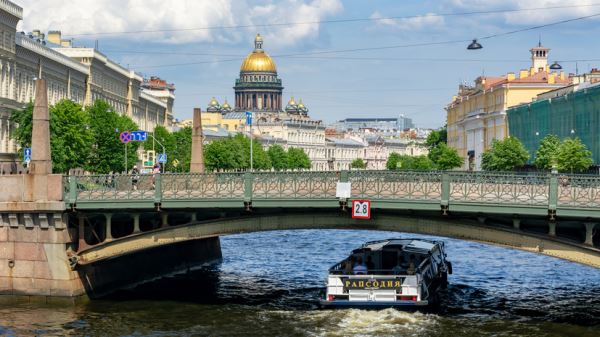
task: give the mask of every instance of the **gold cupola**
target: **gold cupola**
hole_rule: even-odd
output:
[[[242,63],[240,69],[241,72],[269,72],[276,73],[277,71],[275,63],[269,55],[262,49],[263,39],[260,34],[257,34],[255,40],[255,47],[254,51],[249,54]]]

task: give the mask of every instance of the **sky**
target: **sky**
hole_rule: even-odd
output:
[[[600,0],[383,0],[379,1],[347,0],[77,0],[44,0],[44,6],[39,6],[39,0],[13,0],[24,9],[24,18],[19,25],[20,30],[61,30],[64,38],[73,38],[75,46],[93,47],[97,41],[100,51],[115,61],[145,76],[158,76],[176,85],[175,118],[190,119],[194,107],[205,109],[213,96],[221,102],[234,99],[233,85],[244,57],[253,50],[254,35],[259,32],[264,38],[263,49],[273,57],[284,86],[284,100],[302,98],[312,118],[327,122],[356,117],[396,117],[401,114],[412,118],[417,127],[436,128],[445,124],[446,114],[444,108],[456,93],[460,83],[472,83],[479,75],[497,76],[531,67],[529,49],[540,42],[550,49],[550,63],[558,59],[566,72],[583,72],[600,65],[600,44],[594,42],[600,32],[600,16],[491,38],[484,37],[589,15],[600,14]],[[474,51],[466,49],[469,40],[478,38],[484,49]],[[493,12],[493,10],[520,10],[511,12]]]

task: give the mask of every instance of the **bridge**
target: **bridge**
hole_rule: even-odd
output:
[[[271,230],[312,228],[385,230],[436,235],[488,243],[530,251],[600,268],[600,176],[578,175],[495,173],[484,172],[332,171],[203,173],[199,116],[195,111],[192,147],[192,168],[196,173],[141,175],[135,181],[131,175],[99,175],[63,176],[51,173],[48,114],[44,79],[39,79],[37,84],[33,123],[32,160],[29,173],[0,177],[0,295],[52,298],[56,297],[101,296],[111,291],[170,274],[183,272],[221,259],[219,236],[236,233]],[[348,205],[356,199],[371,200],[371,219],[352,219]]]
[[[600,177],[580,175],[526,174],[474,172],[338,171],[321,172],[295,172],[187,174],[142,175],[134,186],[133,177],[125,175],[106,176],[96,175],[63,177],[65,205],[82,234],[73,263],[84,266],[143,250],[197,239],[235,233],[265,230],[306,228],[345,228],[378,229],[429,234],[486,242],[553,256],[600,268],[600,252],[595,228],[600,216]],[[370,199],[372,207],[372,220],[351,219],[348,204],[353,199]],[[340,198],[336,192],[339,183],[350,183],[350,198]]]

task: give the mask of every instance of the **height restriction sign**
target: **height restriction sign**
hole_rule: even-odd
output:
[[[353,200],[352,203],[352,218],[366,219],[370,219],[370,200]]]

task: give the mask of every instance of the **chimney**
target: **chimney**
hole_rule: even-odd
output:
[[[550,84],[554,84],[556,79],[556,73],[549,73],[549,75],[547,79],[547,83]]]
[[[40,30],[38,29],[36,29],[32,31],[32,35],[34,38],[38,38],[40,35]]]
[[[509,81],[513,81],[515,78],[515,73],[513,72],[511,72],[507,74],[507,80]]]
[[[560,71],[560,79],[563,80],[565,79],[565,76],[564,71]]]
[[[527,70],[523,69],[524,70],[520,70],[519,77],[521,79],[528,77],[529,73]]]
[[[56,45],[61,45],[61,31],[48,31],[47,39],[48,41],[49,42]]]
[[[532,76],[536,73],[536,69],[533,67],[531,67],[530,70],[530,76]]]

